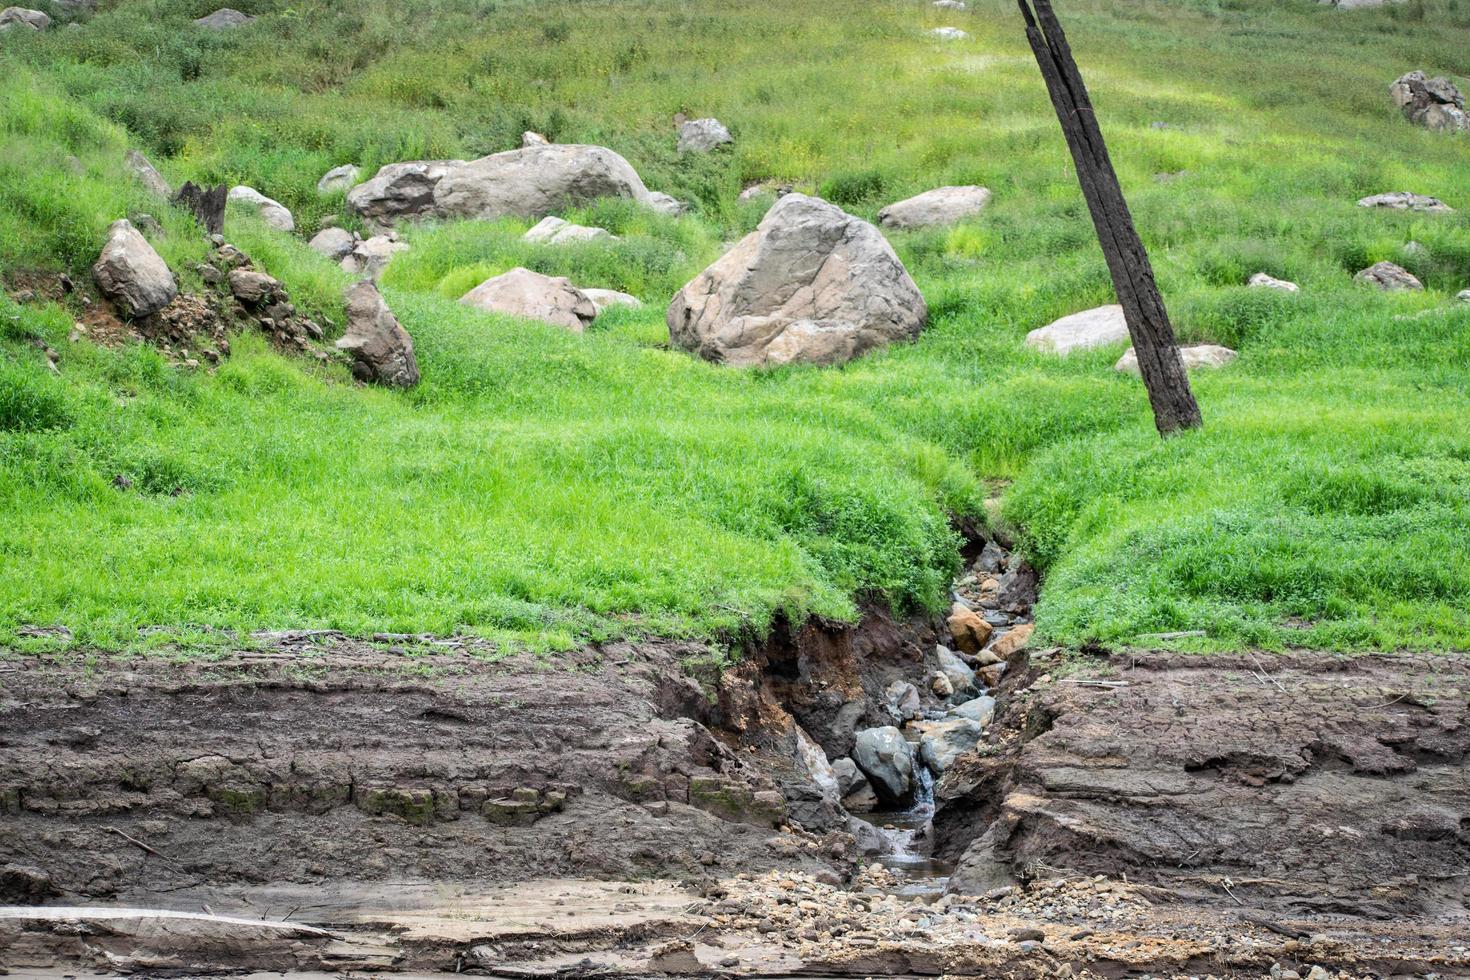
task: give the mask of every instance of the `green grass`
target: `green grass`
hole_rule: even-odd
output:
[[[1201,647],[1441,648],[1470,646],[1470,309],[1451,298],[1470,283],[1470,143],[1415,130],[1388,105],[1386,85],[1407,69],[1470,74],[1470,2],[1445,0],[1349,14],[1300,0],[1066,2],[1060,5],[1180,335],[1240,349],[1235,365],[1194,379],[1206,430],[1160,442],[1138,381],[1110,371],[1118,349],[1057,360],[1024,351],[1024,332],[1065,313],[1110,301],[1112,292],[1060,134],[1010,3],[982,0],[958,16],[915,2],[479,2],[454,0],[252,3],[256,24],[215,35],[188,27],[209,2],[102,0],[103,11],[77,29],[0,37],[0,268],[66,270],[81,283],[108,221],[144,209],[164,221],[160,249],[189,285],[203,247],[184,218],[141,196],[119,169],[123,147],[139,144],[172,180],[247,182],[291,206],[306,237],[342,202],[315,196],[315,179],[336,163],[476,155],[516,146],[522,129],[612,146],[635,163],[649,185],[693,202],[695,215],[670,220],[612,201],[565,216],[614,230],[621,242],[555,250],[521,243],[522,222],[415,227],[383,287],[416,342],[425,381],[409,394],[355,388],[343,370],[284,359],[248,335],[217,374],[180,372],[143,347],[111,352],[66,340],[77,308],[0,301],[0,643],[23,624],[68,624],[83,645],[133,646],[139,626],[167,625],[196,641],[199,627],[475,632],[548,649],[615,635],[730,636],[764,629],[777,611],[851,618],[863,593],[905,608],[940,608],[958,560],[949,514],[980,515],[990,487],[1006,486],[1002,511],[1047,577],[1038,624],[1056,642],[1129,642],[1151,633],[1206,629]],[[984,182],[997,196],[977,222],[891,237],[932,306],[922,340],[832,370],[724,371],[668,350],[661,314],[671,294],[759,220],[768,202],[737,203],[746,182],[788,180],[870,218],[887,202],[942,183]],[[608,314],[584,337],[466,310],[453,301],[470,286],[516,264],[638,294],[647,308]],[[294,241],[232,215],[229,236],[289,285],[298,304],[340,323],[341,272]],[[676,111],[719,116],[737,136],[733,151],[679,159],[670,119]],[[1401,262],[1430,286],[1424,295],[1382,295],[1352,284],[1351,273],[1382,258]],[[1357,197],[1400,188],[1438,196],[1462,210],[1448,217],[1358,210]],[[1255,270],[1301,282],[1298,297],[1242,288]],[[971,31],[970,41],[939,45],[922,31],[943,22]],[[35,337],[62,351],[60,378],[46,370]]]

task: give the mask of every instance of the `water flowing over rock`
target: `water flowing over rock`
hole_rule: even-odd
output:
[[[712,361],[739,367],[796,363],[837,364],[889,343],[917,338],[927,318],[927,306],[909,274],[882,235],[872,225],[814,197],[793,193],[778,200],[756,229],[680,291],[669,306],[667,320],[672,344]]]
[[[1423,284],[1414,276],[1403,268],[1391,262],[1383,261],[1359,272],[1354,277],[1356,281],[1368,284],[1385,291],[1423,290]]]
[[[528,242],[556,245],[597,241],[612,241],[617,239],[605,229],[574,224],[559,217],[548,216],[526,232],[522,238]]]
[[[937,188],[887,206],[878,213],[878,224],[884,228],[905,229],[951,224],[979,214],[993,197],[987,188],[973,185]]]
[[[592,301],[566,278],[546,276],[521,267],[516,268],[487,280],[463,296],[460,303],[486,311],[539,320],[581,334],[597,315],[597,310]]]
[[[1453,213],[1454,209],[1438,199],[1405,191],[1400,191],[1374,195],[1360,199],[1357,203],[1359,207],[1372,208],[1385,208],[1399,210],[1407,210],[1426,213]]]
[[[1223,367],[1237,358],[1237,352],[1226,347],[1215,345],[1196,345],[1178,348],[1186,370]],[[1114,365],[1115,372],[1141,375],[1135,350],[1131,346]]]
[[[1300,292],[1299,284],[1289,281],[1275,278],[1264,272],[1258,272],[1250,277],[1246,286],[1253,288],[1269,288],[1292,293]]]
[[[355,164],[345,164],[328,170],[319,180],[317,184],[318,195],[325,196],[350,190],[359,180],[360,170]]]
[[[165,262],[129,221],[121,219],[109,226],[108,239],[92,271],[100,291],[127,317],[136,318],[151,316],[166,307],[177,295],[177,282]]]
[[[201,27],[214,30],[220,30],[231,29],[252,22],[254,18],[231,8],[221,8],[206,16],[196,19],[193,23]]]
[[[254,211],[267,225],[284,232],[292,232],[295,228],[294,218],[291,212],[283,205],[248,186],[240,185],[231,188],[228,194],[228,201],[241,204]]]
[[[680,128],[677,149],[678,153],[709,153],[722,145],[733,144],[733,138],[729,131],[719,120],[712,117],[685,121]]]
[[[134,149],[129,149],[125,155],[125,164],[130,171],[150,194],[165,200],[171,199],[173,195],[172,189],[167,182],[142,153]]]
[[[857,732],[853,758],[884,802],[895,804],[904,802],[912,793],[914,784],[914,751],[897,727],[887,726]]]
[[[360,380],[396,387],[412,387],[418,383],[420,377],[411,337],[395,318],[373,282],[364,280],[354,284],[346,290],[347,327],[343,337],[337,341],[336,347],[349,353],[354,357],[353,374]]]
[[[1072,314],[1027,334],[1026,345],[1033,349],[1065,356],[1074,351],[1096,348],[1128,341],[1130,337],[1121,305],[1114,304]]]
[[[1391,98],[1409,120],[1433,131],[1444,132],[1470,132],[1470,116],[1466,115],[1464,97],[1456,86],[1446,77],[1427,78],[1423,71],[1413,71],[1402,76],[1390,86]]]

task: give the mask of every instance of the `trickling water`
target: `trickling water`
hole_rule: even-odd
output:
[[[915,801],[908,809],[901,811],[877,811],[862,816],[878,829],[888,844],[890,852],[875,859],[893,872],[900,880],[898,887],[889,891],[895,894],[932,900],[942,895],[952,869],[949,864],[933,859],[934,777],[927,767],[920,764],[915,766]]]

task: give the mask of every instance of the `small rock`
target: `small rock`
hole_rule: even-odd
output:
[[[143,154],[134,149],[128,149],[123,160],[128,169],[150,194],[164,200],[172,199],[173,191],[169,185]]]
[[[885,692],[885,701],[891,713],[901,722],[918,716],[921,709],[921,699],[918,691],[912,683],[900,679],[889,684]]]
[[[228,200],[245,206],[253,211],[269,226],[284,232],[293,232],[295,227],[294,218],[289,210],[278,202],[265,196],[253,188],[238,184],[228,192]]]
[[[931,771],[937,774],[943,774],[959,755],[974,748],[983,735],[983,725],[968,718],[959,717],[941,721],[920,723],[920,752],[923,760]]]
[[[620,306],[635,309],[642,308],[643,304],[638,298],[629,294],[609,289],[585,288],[581,290],[593,303],[599,316],[614,306]]]
[[[1360,199],[1357,203],[1359,207],[1372,208],[1384,208],[1400,210],[1407,210],[1424,213],[1453,213],[1454,209],[1435,198],[1403,191],[1374,195]]]
[[[356,165],[350,164],[346,164],[332,168],[319,179],[317,186],[318,195],[329,196],[338,193],[345,193],[358,183],[360,171]]]
[[[684,122],[680,127],[677,148],[678,153],[708,153],[720,146],[733,143],[733,138],[727,128],[715,118],[703,118]]]
[[[602,240],[607,241],[616,240],[614,236],[604,229],[573,224],[554,216],[547,216],[523,235],[525,241],[541,244],[554,244],[558,245]]]
[[[240,269],[230,272],[228,279],[231,294],[242,303],[248,306],[258,306],[269,302],[280,290],[280,282],[265,273]]]
[[[356,234],[340,228],[330,227],[322,230],[310,240],[309,247],[320,254],[335,262],[339,262],[351,254],[358,245],[360,240]]]
[[[549,145],[551,141],[541,134],[533,131],[526,131],[522,133],[521,142],[521,148],[536,146]]]
[[[350,274],[367,276],[376,280],[396,255],[409,249],[409,243],[399,241],[391,234],[374,236],[366,240],[358,242],[350,253],[341,260],[341,267]]]
[[[962,30],[948,26],[935,28],[929,31],[929,34],[942,41],[949,41],[962,40],[968,38],[969,34]]]
[[[944,672],[937,672],[930,678],[930,688],[936,697],[946,700],[953,696],[954,692],[953,684]]]
[[[1456,299],[1461,302],[1470,303],[1470,288],[1457,293]]]
[[[936,647],[936,657],[939,669],[948,679],[954,692],[961,695],[966,695],[974,689],[975,671],[953,652],[941,645]]]
[[[1385,261],[1376,264],[1359,272],[1354,277],[1356,281],[1366,283],[1384,291],[1423,290],[1423,284],[1408,271],[1393,263]]]
[[[1044,931],[1040,929],[1032,927],[1016,927],[1008,930],[1008,936],[1013,940],[1018,942],[1029,941],[1034,941],[1039,942],[1044,941],[1046,937]]]
[[[1000,659],[1009,660],[1026,646],[1034,631],[1034,624],[1024,623],[1014,627],[994,642],[988,650]]]
[[[221,8],[206,16],[196,19],[193,23],[198,26],[213,30],[222,30],[235,28],[253,21],[252,17],[230,8]]]
[[[1289,281],[1275,278],[1264,272],[1258,272],[1250,277],[1247,284],[1251,288],[1270,288],[1292,293],[1300,292],[1299,284]]]
[[[963,652],[973,654],[978,653],[990,639],[993,629],[981,616],[961,603],[955,602],[947,621],[948,626],[957,648]],[[962,685],[956,684],[956,690],[962,689]]]
[[[970,185],[941,187],[886,206],[878,213],[878,224],[882,227],[900,230],[952,224],[979,214],[991,200],[992,193],[985,187]]]
[[[1069,315],[1028,333],[1025,342],[1031,349],[1065,356],[1074,351],[1091,349],[1128,341],[1130,337],[1121,305],[1113,304]]]
[[[1236,351],[1217,345],[1196,345],[1178,348],[1186,370],[1224,367],[1239,356]],[[1113,367],[1116,372],[1137,375],[1141,374],[1135,350],[1130,347]]]
[[[687,206],[670,195],[660,192],[651,192],[646,196],[646,204],[655,211],[661,214],[677,217],[688,210]]]

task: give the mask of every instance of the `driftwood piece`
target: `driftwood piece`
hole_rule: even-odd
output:
[[[1134,225],[1096,119],[1095,113],[1064,33],[1053,12],[1049,0],[1017,0],[1026,23],[1026,31],[1072,155],[1077,172],[1128,327],[1159,432],[1163,435],[1201,426],[1202,421],[1146,251]]]
[[[212,188],[204,188],[187,181],[175,196],[174,202],[190,211],[210,235],[222,234],[227,198],[227,187],[222,184]]]

